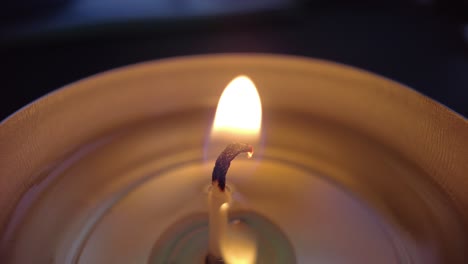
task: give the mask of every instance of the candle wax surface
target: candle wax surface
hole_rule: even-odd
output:
[[[318,119],[305,119],[299,114],[270,110],[270,123],[265,129],[265,145],[256,146],[256,152],[252,160],[240,155],[233,161],[227,176],[227,183],[232,189],[234,202],[231,210],[249,210],[268,219],[280,228],[293,247],[297,263],[406,263],[435,263],[455,254],[464,243],[464,238],[456,236],[459,226],[435,188],[430,184],[409,176],[421,173],[390,151],[385,153],[380,145],[353,132]],[[185,113],[177,113],[131,126],[104,137],[79,150],[62,163],[67,165],[55,168],[48,175],[58,175],[45,186],[14,234],[16,241],[12,255],[12,263],[41,263],[52,258],[58,263],[147,263],[153,247],[163,233],[174,223],[195,213],[207,213],[207,188],[210,184],[215,159],[204,155],[206,130],[210,123],[204,111]],[[367,162],[359,165],[358,158]],[[415,187],[423,192],[414,193]],[[453,248],[443,246],[452,244]]]

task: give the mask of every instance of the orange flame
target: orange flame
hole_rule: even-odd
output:
[[[227,132],[228,134],[245,135],[249,137],[258,138],[261,129],[262,111],[261,101],[257,90],[253,82],[246,76],[241,75],[232,80],[227,86],[221,96],[217,108],[215,118],[212,129],[212,135],[222,134]]]

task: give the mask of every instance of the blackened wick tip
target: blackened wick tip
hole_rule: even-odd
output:
[[[226,179],[226,175],[229,168],[231,162],[235,157],[241,153],[247,153],[249,158],[253,156],[253,146],[243,143],[232,143],[228,145],[218,157],[215,164],[212,175],[212,183],[217,184],[221,191],[225,191]]]

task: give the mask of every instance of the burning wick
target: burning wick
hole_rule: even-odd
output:
[[[208,194],[209,214],[209,250],[206,263],[250,264],[255,262],[257,249],[256,240],[247,226],[241,223],[236,225],[229,222],[228,214],[232,207],[232,194],[228,185],[226,188],[226,176],[232,160],[241,153],[246,153],[251,157],[253,153],[253,147],[247,144],[233,143],[227,146],[217,159],[212,174],[212,185]],[[224,90],[219,100],[211,132],[213,139],[241,138],[249,142],[257,142],[260,133],[262,112],[259,94],[253,82],[247,76],[241,75],[233,79]]]
[[[215,164],[212,175],[212,187],[210,190],[208,199],[209,205],[209,254],[207,255],[205,263],[209,264],[216,263],[225,263],[224,260],[229,261],[226,263],[253,263],[252,256],[252,252],[256,251],[255,241],[246,241],[249,239],[239,239],[241,232],[232,230],[227,216],[230,202],[232,201],[230,188],[226,188],[226,175],[232,160],[241,153],[247,153],[250,158],[253,153],[253,147],[247,144],[239,143],[230,143],[218,157]]]
[[[226,180],[226,175],[229,168],[232,160],[238,155],[245,152],[247,153],[249,158],[253,156],[253,147],[247,144],[241,143],[230,143],[218,157],[215,164],[212,175],[212,184],[214,185],[217,183],[220,190],[223,191],[225,190]]]

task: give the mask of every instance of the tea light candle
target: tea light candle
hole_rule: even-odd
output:
[[[408,115],[414,109],[403,104],[419,97],[395,84],[345,67],[290,58],[249,55],[206,59],[196,58],[131,67],[86,80],[34,104],[35,113],[26,111],[0,127],[0,135],[9,135],[12,128],[17,128],[8,141],[1,137],[1,151],[9,151],[0,162],[1,175],[20,175],[25,182],[12,178],[17,188],[24,185],[24,190],[5,224],[0,250],[3,263],[168,263],[203,263],[207,261],[274,263],[463,263],[466,237],[457,211],[448,196],[425,175],[434,171],[420,169],[432,165],[414,150],[405,148],[408,139],[426,147],[432,139],[414,135]],[[244,142],[256,149],[254,158],[237,157],[230,165],[225,183],[214,171],[216,159],[231,142]],[[443,164],[450,175],[461,175],[453,157],[441,160],[430,159],[432,163]],[[237,74],[246,72],[252,80],[243,75],[230,83],[221,97],[213,122],[213,111],[224,86]],[[455,118],[440,118],[444,131],[449,131],[445,122],[461,123]],[[451,137],[441,148],[459,150]],[[453,196],[462,197],[463,193],[451,185]],[[221,109],[229,110],[227,121],[221,118]],[[224,96],[240,92],[256,96]],[[404,129],[404,136],[398,136],[397,129]],[[252,91],[253,80],[259,89]],[[226,108],[220,101],[230,102]],[[404,149],[397,153],[392,147]],[[421,117],[425,124],[433,124]],[[404,96],[394,95],[397,90]]]

